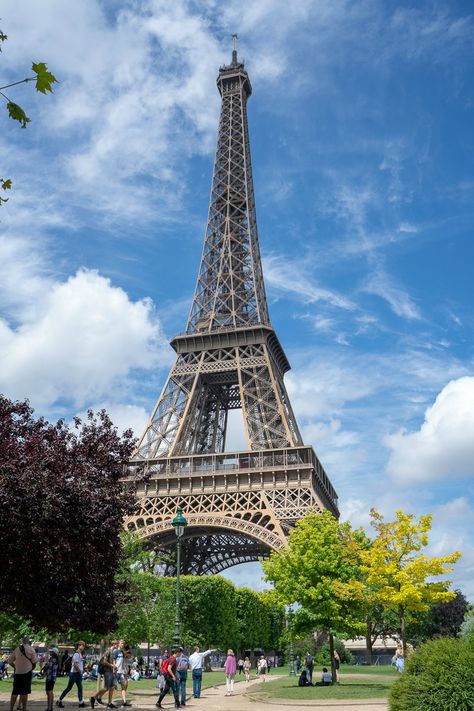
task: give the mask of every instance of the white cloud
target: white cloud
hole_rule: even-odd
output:
[[[395,314],[403,318],[420,320],[421,316],[419,309],[406,291],[399,287],[389,275],[383,270],[379,268],[369,276],[363,287],[363,291],[379,296],[387,302]]]
[[[387,469],[391,477],[403,483],[430,481],[445,477],[451,479],[474,474],[474,377],[467,376],[449,382],[438,395],[433,405],[426,410],[424,422],[418,431],[408,432],[402,430],[385,438],[385,443],[392,451]]]
[[[35,317],[14,326],[0,320],[0,350],[2,354],[2,368],[0,374],[0,387],[7,395],[17,398],[29,397],[36,406],[49,406],[60,400],[70,401],[79,406],[106,393],[133,369],[148,369],[158,363],[162,338],[159,324],[154,317],[152,303],[147,300],[132,302],[122,289],[112,286],[110,281],[94,271],[81,270],[64,282],[44,283],[43,295],[35,303]]]
[[[108,401],[103,401],[99,403],[91,403],[88,408],[97,411],[104,409],[106,410],[110,418],[121,434],[128,429],[132,429],[135,437],[140,437],[144,430],[149,418],[149,414],[143,407],[129,404],[124,404]],[[86,411],[78,412],[78,417],[85,419]]]
[[[285,380],[293,407],[298,418],[311,418],[333,416],[337,415],[345,405],[366,396],[374,391],[374,384],[368,374],[364,376],[356,367],[352,368],[346,363],[332,362],[320,359],[307,362],[304,367],[299,367],[287,374]]]
[[[314,303],[320,301],[326,302],[335,307],[347,310],[353,310],[357,307],[349,299],[334,291],[318,286],[308,274],[308,264],[301,261],[295,261],[281,255],[269,255],[264,257],[264,270],[265,280],[267,284],[277,290],[295,295],[306,303]]]

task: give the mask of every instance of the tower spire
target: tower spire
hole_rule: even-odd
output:
[[[248,327],[270,323],[263,279],[259,247],[246,106],[252,91],[250,80],[243,64],[237,61],[237,35],[233,35],[233,64],[220,67],[217,83],[222,99],[216,152],[207,225],[201,262],[194,296],[187,325],[187,333],[212,332],[223,329]]]
[[[235,65],[238,63],[237,54],[237,44],[238,36],[235,32],[232,36],[233,42],[232,60],[232,64]]]

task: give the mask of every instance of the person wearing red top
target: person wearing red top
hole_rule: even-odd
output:
[[[164,676],[165,684],[156,704],[157,708],[163,708],[161,704],[162,701],[171,688],[175,702],[175,707],[180,709],[179,692],[179,687],[176,674],[177,664],[176,658],[177,659],[181,652],[180,648],[173,650],[172,654],[169,658],[164,660],[161,667],[161,671]]]

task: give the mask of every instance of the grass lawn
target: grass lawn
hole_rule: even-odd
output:
[[[360,678],[349,676],[345,677],[343,673],[350,674],[354,668],[344,666],[341,670],[341,684],[327,687],[297,687],[297,677],[286,676],[274,681],[267,677],[266,682],[252,688],[249,692],[255,700],[271,698],[294,699],[306,700],[315,699],[352,699],[375,698],[387,698],[390,688],[396,677],[396,673],[389,672],[386,676],[378,672],[374,672],[378,678],[370,678],[367,670]],[[313,675],[314,679],[319,680],[319,673]]]
[[[340,672],[343,677],[346,674],[369,675],[381,675],[395,677],[398,675],[396,668],[390,665],[357,665],[343,664],[340,668]]]

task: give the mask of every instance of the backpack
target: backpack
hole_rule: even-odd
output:
[[[311,655],[307,655],[305,659],[305,663],[307,667],[313,666],[313,658]]]
[[[72,666],[72,656],[68,655],[67,659],[65,661],[63,666],[64,670],[64,672],[68,674],[71,672]]]
[[[189,664],[188,659],[185,655],[181,655],[177,666],[177,670],[181,672],[187,672]]]
[[[98,664],[98,673],[101,675],[105,673],[105,666],[102,660],[100,660]]]

